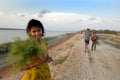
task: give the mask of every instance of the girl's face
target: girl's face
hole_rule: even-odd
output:
[[[39,40],[40,39],[41,39],[43,33],[41,28],[37,27],[38,26],[33,26],[28,32],[29,34]]]
[[[97,33],[93,33],[94,37],[96,34]]]

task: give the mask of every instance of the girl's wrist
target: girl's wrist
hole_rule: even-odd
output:
[[[38,57],[40,58],[30,64],[27,64],[26,66],[26,70],[30,69],[30,68],[34,67],[43,62],[47,59],[47,56],[40,56],[42,57]]]
[[[32,62],[31,64],[27,64],[26,66],[26,70],[27,70],[33,67],[33,66]]]

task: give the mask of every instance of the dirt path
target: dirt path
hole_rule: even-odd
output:
[[[100,42],[100,46],[97,46],[97,50],[96,51],[92,51],[85,53],[84,52],[84,41],[81,37],[80,35],[77,35],[75,36],[65,43],[61,45],[55,49],[51,51],[50,50],[50,55],[53,56],[54,60],[59,59],[64,56],[68,55],[68,57],[64,63],[56,65],[54,65],[51,63],[50,65],[52,76],[54,80],[120,80],[120,50],[110,46],[104,43]],[[74,44],[74,46],[68,49],[67,50],[67,45],[69,44]],[[89,47],[90,49],[90,46]]]
[[[77,34],[65,42],[60,45],[56,46],[56,47],[49,51],[50,57],[51,55],[54,61],[53,62],[49,64],[51,72],[51,73],[53,80],[120,80],[120,50],[110,46],[104,43],[100,42],[101,43],[100,46],[97,46],[97,50],[95,51],[90,51],[86,53],[84,51],[84,41],[80,34]],[[12,76],[1,80],[20,80],[20,76],[22,76],[24,72],[22,72],[15,76]],[[89,50],[90,48],[91,43],[89,46]]]

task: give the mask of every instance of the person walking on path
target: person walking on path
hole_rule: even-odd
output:
[[[88,46],[90,41],[91,33],[89,28],[87,28],[85,34],[84,35],[85,47],[85,53],[88,49]]]
[[[97,37],[96,32],[93,32],[91,39],[92,43],[91,50],[93,50],[91,51],[96,50],[96,45],[98,41],[98,35]]]
[[[27,65],[26,64],[26,69],[24,70],[27,70],[22,79],[23,80],[52,80],[48,64],[48,62],[50,62],[53,60],[51,59],[53,58],[49,57],[47,49],[47,44],[45,40],[41,38],[43,37],[41,36],[44,36],[44,28],[41,22],[37,20],[33,19],[31,19],[28,24],[27,27],[27,31],[28,35],[30,35],[37,39],[38,43],[39,43],[38,45],[43,48],[44,52],[44,55],[41,57],[36,57],[34,56],[32,61],[31,64]]]

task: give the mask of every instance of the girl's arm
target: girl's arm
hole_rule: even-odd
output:
[[[20,70],[24,71],[22,70],[27,70],[33,67],[37,66],[45,61],[46,61],[47,57],[46,55],[42,55],[42,56],[35,59],[32,63],[28,64]]]
[[[46,62],[47,61],[49,63],[54,60],[48,55],[47,56]]]

